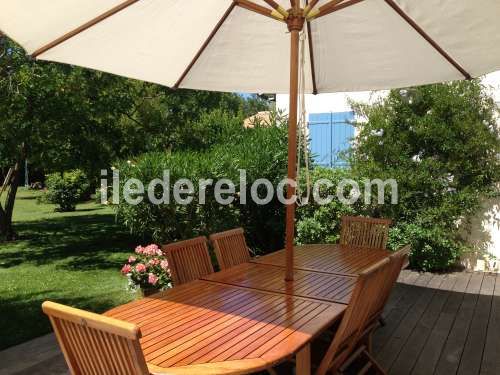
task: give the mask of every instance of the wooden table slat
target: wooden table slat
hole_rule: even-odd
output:
[[[357,276],[365,269],[388,256],[390,253],[385,250],[380,250],[340,245],[320,244],[322,245],[310,245],[296,246],[294,253],[294,269],[350,276]],[[259,264],[265,264],[284,267],[286,262],[284,249],[270,254],[253,259],[251,262]]]
[[[146,354],[151,353],[151,357],[156,354],[161,355],[168,351],[171,347],[165,345],[172,342],[172,348],[178,345],[195,338],[197,342],[204,336],[208,334],[214,335],[222,328],[231,324],[240,324],[247,319],[260,319],[263,313],[264,307],[271,303],[274,306],[275,301],[266,296],[262,299],[257,301],[251,300],[247,303],[243,300],[248,297],[248,294],[243,296],[242,301],[236,308],[224,309],[216,312],[208,319],[203,318],[188,322],[178,334],[178,336],[172,336],[169,331],[167,337],[161,336],[155,341],[157,345],[144,350]],[[281,304],[276,307],[276,311],[283,307]]]
[[[355,278],[349,276],[321,273],[311,271],[299,270],[294,270],[294,282],[286,282],[284,279],[284,268],[271,265],[252,263],[245,263],[234,267],[202,278],[207,281],[273,292],[320,300],[347,304],[355,284]]]
[[[109,311],[105,315],[116,317],[139,325],[143,334],[141,344],[148,364],[154,367],[179,369],[192,367],[201,369],[211,364],[223,372],[256,369],[286,358],[298,350],[329,325],[334,323],[343,313],[345,305],[278,293],[269,292],[199,280]]]
[[[143,340],[145,353],[151,352],[165,345],[189,334],[194,331],[193,335],[200,333],[204,330],[209,329],[211,325],[222,322],[222,319],[228,318],[228,314],[239,314],[243,317],[261,308],[262,303],[272,304],[276,299],[266,296],[260,300],[251,299],[246,296],[241,296],[235,304],[228,304],[222,312],[220,306],[212,307],[206,307],[203,309],[196,309],[196,313],[181,319],[177,322],[170,324],[168,319],[150,333],[146,332],[148,338]]]

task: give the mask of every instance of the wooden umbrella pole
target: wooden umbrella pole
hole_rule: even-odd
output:
[[[299,12],[297,8],[293,8],[287,22],[291,37],[290,62],[290,90],[288,144],[288,179],[295,181],[296,179],[297,147],[297,123],[298,101],[298,86],[299,64],[299,45],[300,33],[304,24],[304,18],[301,11]],[[286,208],[286,235],[285,240],[286,262],[286,281],[293,281],[295,223],[295,216],[296,202],[288,204]],[[289,201],[296,195],[296,188],[288,184],[287,193],[287,198]]]

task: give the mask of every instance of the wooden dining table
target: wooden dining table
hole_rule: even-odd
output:
[[[387,256],[388,252],[380,250],[352,248],[334,245],[308,245],[295,247],[294,282],[284,282],[284,250],[256,258],[249,262],[207,276],[201,279],[109,310],[105,315],[136,324],[141,328],[141,346],[151,372],[174,374],[245,374],[266,369],[295,356],[298,375],[309,375],[311,370],[310,359],[310,342],[342,318],[358,275],[364,269]]]

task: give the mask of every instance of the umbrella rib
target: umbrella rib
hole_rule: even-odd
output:
[[[314,55],[312,37],[311,27],[310,22],[306,21],[306,27],[308,42],[309,49],[309,53],[311,68],[311,76],[313,88],[313,94],[316,95],[317,93],[316,79],[314,59]],[[319,0],[313,0],[310,2],[307,0],[305,2],[306,6],[303,11],[304,17],[307,17],[307,13],[316,5]]]
[[[320,0],[311,0],[310,2],[306,1],[306,5],[304,9],[303,15],[307,18],[308,15],[313,9],[319,1]]]
[[[277,10],[272,10],[248,0],[232,0],[235,4],[241,7],[251,11],[271,18],[280,21],[284,21],[285,17],[282,13]]]
[[[281,14],[284,18],[287,18],[289,15],[289,13],[281,6],[273,0],[263,0],[276,11]]]
[[[127,0],[104,13],[96,17],[88,22],[58,38],[33,52],[31,55],[34,58],[36,58],[42,54],[55,47],[61,44],[86,30],[94,26],[104,20],[127,8],[140,0]]]
[[[356,4],[365,0],[351,0],[347,1],[343,0],[331,0],[330,2],[322,6],[317,9],[311,10],[308,12],[307,19],[310,20],[321,17]]]
[[[311,68],[311,72],[313,88],[313,93],[315,96],[318,92],[317,91],[316,78],[315,67],[314,58],[313,43],[312,39],[311,26],[309,22],[308,21],[306,25],[309,48],[309,52]]]
[[[218,22],[210,34],[196,54],[190,63],[184,71],[173,87],[174,89],[178,89],[180,85],[191,70],[212,40],[237,4],[236,2],[232,2],[231,4]]]
[[[468,80],[472,79],[471,75],[455,60],[434,40],[406,13],[392,0],[385,0],[386,3],[400,16],[416,31],[440,54],[452,65]]]

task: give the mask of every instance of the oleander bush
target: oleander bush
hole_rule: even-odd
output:
[[[257,205],[250,197],[250,187],[257,178],[268,178],[275,187],[286,174],[287,160],[287,128],[282,123],[279,116],[275,116],[271,127],[258,124],[253,129],[242,129],[242,118],[225,119],[219,123],[220,127],[212,123],[221,119],[205,117],[205,121],[209,138],[213,135],[210,147],[207,145],[198,151],[176,151],[147,153],[130,161],[123,161],[115,166],[120,172],[120,190],[123,191],[123,185],[129,178],[135,178],[146,184],[155,179],[163,179],[165,170],[169,171],[170,184],[166,190],[159,183],[154,190],[154,196],[157,200],[163,197],[164,191],[168,191],[171,200],[159,205],[153,204],[147,193],[139,194],[144,198],[139,205],[131,205],[125,202],[122,193],[117,209],[117,217],[135,234],[159,243],[166,243],[241,226],[245,228],[250,245],[258,250],[269,251],[277,249],[283,245],[284,231],[284,209],[274,194],[272,201],[264,205]],[[204,203],[200,195],[199,180],[213,179],[214,183],[222,179],[229,179],[235,183],[235,193],[224,196],[233,199],[233,204],[221,205],[215,201],[213,185],[206,187]],[[191,180],[194,184],[189,204],[177,204],[173,198],[174,183],[183,178]],[[240,170],[246,170],[247,190],[240,193]],[[242,199],[246,199],[247,204],[243,205],[239,204]]]

